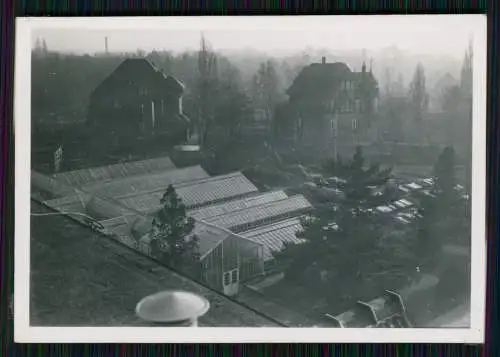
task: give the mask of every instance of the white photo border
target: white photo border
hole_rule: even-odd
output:
[[[14,121],[15,149],[15,215],[14,332],[15,342],[46,343],[104,343],[201,343],[255,342],[262,343],[274,342],[333,343],[394,343],[398,342],[433,343],[484,343],[486,269],[486,84],[487,45],[486,15],[392,15],[400,21],[418,16],[420,22],[431,16],[462,16],[466,22],[474,21],[477,25],[472,35],[474,55],[473,78],[473,131],[472,229],[471,290],[471,325],[469,329],[434,328],[418,329],[260,328],[210,328],[106,327],[30,327],[30,190],[31,114],[31,38],[33,30],[42,28],[65,29],[160,29],[165,30],[235,28],[241,29],[266,28],[284,30],[301,26],[317,29],[325,29],[332,20],[329,16],[241,17],[134,17],[108,18],[104,17],[60,18],[17,18],[16,23]],[[367,16],[342,16],[360,24],[367,20]],[[370,15],[369,22],[378,17],[385,17],[381,21],[388,21],[385,15]]]

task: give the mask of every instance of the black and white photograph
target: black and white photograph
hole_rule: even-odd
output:
[[[486,15],[372,15],[368,16],[294,16],[110,18],[19,18],[16,25],[15,89],[15,340],[22,342],[484,342],[484,328],[486,235],[485,231],[486,87]]]

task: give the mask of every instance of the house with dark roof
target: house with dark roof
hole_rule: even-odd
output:
[[[180,81],[156,68],[150,61],[144,58],[130,58],[123,61],[91,94],[89,107],[87,124],[93,136],[104,139],[99,141],[106,148],[113,146],[124,147],[133,145],[142,138],[144,142],[150,143],[155,138],[164,143],[168,137],[168,143],[177,144],[182,143],[187,139],[190,122],[189,118],[183,114],[182,102],[184,86]]]
[[[286,110],[280,112],[286,112],[287,118],[281,121],[293,126],[293,141],[295,147],[321,156],[329,153],[335,155],[331,151],[339,144],[351,145],[367,139],[368,131],[374,119],[374,115],[377,109],[378,91],[378,84],[372,72],[363,64],[361,72],[355,72],[347,64],[340,62],[328,63],[324,56],[321,63],[315,63],[303,68],[287,91],[289,97]]]

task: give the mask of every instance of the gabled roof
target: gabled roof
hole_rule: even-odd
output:
[[[262,244],[238,235],[225,228],[216,226],[210,223],[199,221],[195,221],[195,226],[190,236],[195,235],[199,238],[198,245],[198,251],[202,259],[226,239],[233,236],[236,239],[242,239],[256,246],[262,246]],[[131,225],[127,225],[130,229],[130,235],[141,241],[144,244],[150,244],[151,238],[148,233],[151,231],[153,218],[147,218],[141,217]],[[121,222],[122,226],[124,226],[125,222]]]
[[[230,212],[226,214],[213,217],[205,220],[207,222],[237,232],[243,231],[262,223],[268,223],[293,216],[298,216],[313,207],[303,195],[296,195],[288,198],[264,204]]]
[[[134,175],[156,172],[176,168],[175,166],[169,157],[160,157],[151,159],[121,163],[111,165],[96,167],[92,167],[78,170],[59,173],[52,175],[52,178],[58,180],[67,185],[78,187],[89,185],[93,183],[97,183],[101,184],[105,182]]]
[[[76,193],[76,189],[73,187],[51,177],[45,175],[31,169],[31,182],[32,192],[36,190],[45,192],[51,194],[48,196],[57,197],[62,197],[72,195]]]
[[[160,80],[171,89],[182,94],[185,88],[184,84],[173,76],[165,74],[162,70],[158,68],[147,58],[127,58],[105,79],[94,90],[93,95],[102,91],[107,90],[108,86],[114,83],[120,83],[122,79],[127,79],[131,76],[136,76],[139,71],[140,73],[139,78],[148,75],[148,79],[153,81]],[[149,76],[148,73],[143,71],[149,71]]]
[[[331,90],[332,86],[336,86],[338,82],[343,79],[347,79],[352,77],[352,73],[349,67],[345,63],[339,62],[334,63],[315,63],[303,68],[287,91],[287,94],[292,95],[297,92],[304,92],[310,90],[314,92],[321,90]]]
[[[272,253],[280,251],[282,249],[284,242],[298,244],[302,242],[302,240],[296,237],[296,234],[303,229],[300,218],[292,218],[275,223],[260,227],[244,232],[240,233],[240,235],[251,240],[264,245],[264,260],[269,260],[273,259]]]
[[[337,89],[341,80],[350,80],[354,82],[359,86],[364,87],[368,89],[377,87],[377,82],[371,71],[361,72],[352,72],[348,65],[342,62],[337,62],[333,63],[315,63],[303,68],[287,91],[287,94],[292,97],[298,93],[316,95],[320,93],[328,94]]]
[[[199,239],[199,253],[202,260],[208,253],[210,253],[214,249],[223,241],[234,234],[228,230],[198,221],[197,221],[193,232]]]
[[[283,199],[288,197],[284,191],[273,191],[233,200],[219,204],[204,207],[192,210],[188,213],[191,217],[202,220],[229,213],[234,211],[256,206]]]
[[[259,191],[241,172],[236,172],[230,174],[211,177],[185,183],[175,184],[176,193],[180,197],[187,208],[222,202],[229,199],[241,197]],[[160,208],[160,199],[165,190],[161,189],[153,192],[135,194],[118,200],[123,204],[142,212],[153,212]]]
[[[201,166],[192,166],[178,169],[167,169],[166,171],[149,173],[124,177],[112,181],[108,183],[93,183],[84,187],[86,191],[96,193],[115,198],[122,198],[140,193],[154,192],[160,189],[165,190],[170,184],[174,184],[196,180],[209,177],[209,176]]]

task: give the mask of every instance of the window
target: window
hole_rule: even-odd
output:
[[[145,128],[144,123],[143,112],[144,114],[144,105],[142,104],[140,105],[139,106],[140,115],[139,122],[139,130],[142,132],[144,132]]]
[[[164,115],[165,115],[165,104],[163,98],[161,101],[161,114]]]
[[[227,273],[224,273],[224,285],[228,285],[230,284],[230,280],[231,276],[229,272],[225,272]]]
[[[357,119],[352,119],[352,129],[357,129],[358,126]]]
[[[230,284],[233,284],[238,282],[238,269],[234,269],[234,270],[227,272],[224,273],[223,278],[223,284],[226,286]]]
[[[342,113],[346,112],[346,102],[344,99],[341,104],[341,106],[340,110]]]
[[[154,129],[156,126],[155,119],[155,105],[154,101],[151,101],[151,127]]]

